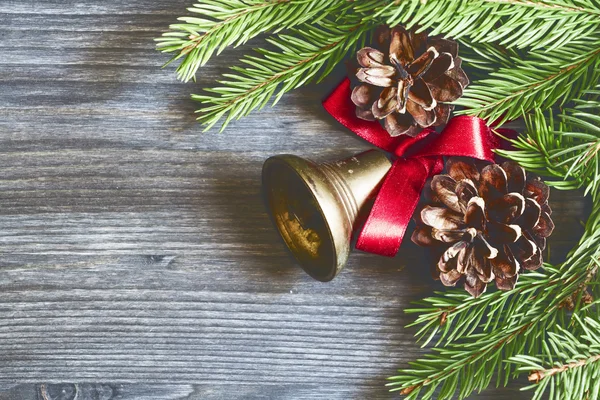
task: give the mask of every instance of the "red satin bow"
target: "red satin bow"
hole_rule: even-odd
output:
[[[443,170],[443,156],[464,156],[494,162],[493,149],[499,145],[497,138],[483,120],[477,117],[461,116],[452,118],[440,134],[427,127],[414,138],[403,136],[393,138],[375,121],[365,121],[355,116],[355,106],[351,100],[350,81],[346,78],[323,103],[326,110],[341,123],[362,138],[382,149],[393,154],[394,162],[381,187],[369,216],[358,238],[356,246],[359,250],[391,257],[397,253],[408,225],[420,198],[420,194],[427,179]]]

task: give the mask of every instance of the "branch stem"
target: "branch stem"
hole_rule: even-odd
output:
[[[554,367],[550,369],[538,370],[533,371],[528,375],[528,381],[538,383],[543,379],[566,371],[570,369],[579,368],[583,367],[590,364],[600,361],[600,354],[595,355],[595,356],[566,364]]]
[[[494,3],[498,3],[530,6],[533,8],[549,9],[568,12],[569,11],[579,13],[588,13],[596,15],[600,13],[595,10],[589,9],[583,7],[579,7],[567,6],[556,4],[548,4],[543,1],[519,0],[486,0],[487,2]]]

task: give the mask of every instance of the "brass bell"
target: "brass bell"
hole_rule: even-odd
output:
[[[390,168],[392,164],[383,152],[376,150],[370,150],[337,162],[320,164],[292,155],[278,155],[267,159],[263,166],[262,179],[265,200],[274,222],[288,248],[306,272],[319,281],[330,281],[339,273],[347,261],[351,249],[352,235],[356,227],[358,215],[364,210]]]

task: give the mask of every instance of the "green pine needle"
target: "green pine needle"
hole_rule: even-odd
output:
[[[455,103],[467,107],[464,113],[476,115],[487,120],[500,122],[517,118],[525,111],[537,109],[546,109],[554,105],[561,106],[568,100],[577,97],[584,91],[596,84],[600,78],[600,38],[586,38],[572,42],[568,45],[548,52],[530,52],[525,60],[515,59],[512,66],[503,66],[490,73],[488,78],[478,81],[466,88],[464,96]]]
[[[409,27],[415,25],[423,29],[431,29],[433,34],[440,34],[456,38],[467,37],[476,42],[483,43],[495,42],[506,47],[540,49],[549,50],[563,46],[597,29],[600,23],[600,4],[594,1],[578,0],[465,0],[446,1],[440,0],[414,1],[386,1],[386,6],[381,6],[381,2],[372,18],[380,18],[390,25],[405,24]],[[370,1],[363,7],[366,12],[378,2]]]
[[[195,15],[178,18],[180,23],[171,25],[170,30],[157,39],[157,48],[167,53],[176,53],[171,62],[183,58],[177,70],[179,79],[187,81],[193,78],[200,67],[206,64],[213,54],[219,54],[230,45],[236,47],[244,44],[253,37],[265,32],[279,32],[307,22],[314,24],[321,18],[327,15],[327,10],[345,2],[344,0],[317,1],[311,0],[205,0],[187,10]]]
[[[518,162],[523,166],[536,174],[560,178],[560,180],[547,181],[548,184],[562,190],[569,190],[584,187],[586,193],[593,193],[595,198],[600,191],[600,177],[598,173],[600,166],[599,156],[600,148],[600,101],[597,94],[600,90],[600,84],[596,90],[585,91],[581,98],[573,100],[573,106],[565,109],[556,118],[551,110],[546,115],[539,110],[532,115],[526,117],[527,127],[525,134],[512,141],[515,150],[497,152]]]
[[[280,34],[267,40],[279,50],[256,49],[261,57],[247,56],[240,61],[248,66],[243,68],[235,67],[231,69],[236,73],[223,75],[228,79],[219,82],[222,86],[208,90],[209,94],[193,95],[192,98],[202,103],[203,107],[198,111],[200,115],[198,119],[208,130],[224,117],[222,129],[233,119],[238,119],[248,114],[253,110],[263,108],[274,97],[273,105],[277,103],[284,93],[325,76],[351,52],[362,46],[371,27],[367,25],[344,25],[334,20],[323,19],[318,27],[294,28],[289,35]]]

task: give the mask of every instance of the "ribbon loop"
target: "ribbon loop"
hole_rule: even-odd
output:
[[[405,136],[391,137],[377,121],[365,121],[355,116],[355,107],[351,100],[350,80],[345,79],[323,103],[324,107],[335,119],[362,138],[393,155],[394,162],[383,183],[365,224],[358,237],[356,247],[361,250],[386,256],[393,257],[399,249],[409,223],[418,204],[421,192],[427,179],[443,170],[443,156],[458,156],[471,157],[492,162],[494,161],[493,149],[499,146],[497,139],[485,122],[480,118],[468,116],[453,117],[439,135],[431,128],[424,129],[414,138]]]
[[[421,191],[429,175],[428,168],[416,159],[407,159],[394,162],[384,181],[368,218],[358,238],[356,247],[361,250],[391,257],[395,255],[399,248],[412,214],[409,210],[414,210],[417,205]]]

